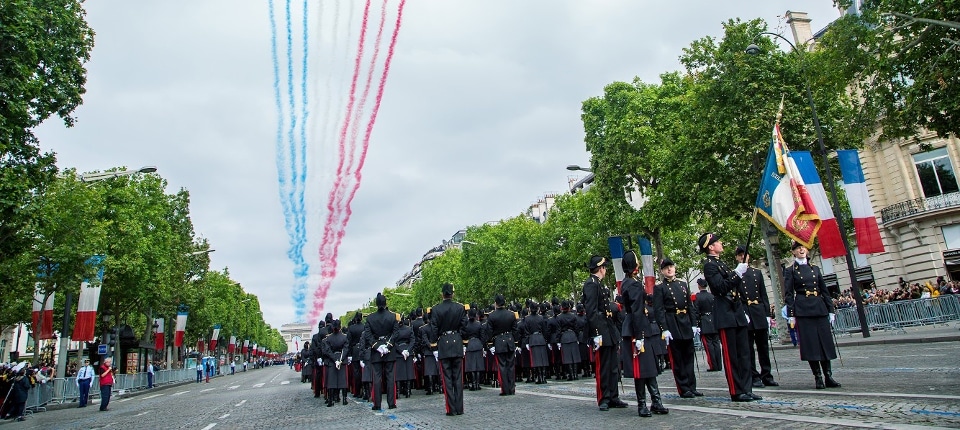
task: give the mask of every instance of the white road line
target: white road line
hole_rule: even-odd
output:
[[[774,420],[798,422],[863,428],[888,429],[902,429],[915,430],[939,428],[944,428],[902,424],[888,424],[880,422],[876,422],[797,415],[791,415],[780,413],[775,413],[741,410],[732,410],[713,407],[703,407],[672,404],[668,404],[670,409],[697,412],[707,414],[718,414]],[[516,390],[516,392],[523,394],[596,403],[595,398],[567,395],[534,392],[522,390]]]
[[[119,402],[125,402],[131,399],[129,398],[123,398],[119,400],[116,401]]]
[[[903,393],[863,392],[832,391],[816,390],[818,391],[807,390],[769,389],[754,389],[760,393],[777,393],[804,394],[815,395],[820,397],[827,396],[842,396],[862,398],[867,397],[902,398],[916,398],[941,399],[960,400],[960,396],[954,395],[937,395],[925,394]],[[728,392],[726,388],[701,388],[701,390],[719,391]]]
[[[272,378],[271,379],[269,382],[273,382],[273,381],[282,374],[278,373]]]
[[[209,430],[216,426],[218,424],[216,423],[211,423],[201,429],[202,430]]]
[[[255,384],[254,383],[253,388],[257,388],[261,387],[265,385],[265,383],[257,383],[259,384]]]
[[[240,387],[239,385],[237,385],[233,386],[227,387],[228,390],[232,390],[236,389]]]
[[[285,380],[280,382],[280,385],[285,385],[290,383],[290,381],[289,380]]]
[[[246,398],[245,400],[243,400],[239,403],[235,405],[235,407],[239,407],[243,405],[243,404],[247,402]]]
[[[153,395],[147,396],[142,398],[142,400],[150,399],[153,398],[158,397],[164,395],[162,394],[155,394]]]
[[[204,389],[199,392],[206,392],[211,391],[217,389],[215,388],[206,388],[208,389]]]
[[[137,417],[142,416],[150,412],[151,411],[145,411],[143,412],[142,412],[136,415]]]
[[[190,390],[185,390],[187,391],[183,391],[172,394],[171,396],[176,396],[184,394],[190,392]]]
[[[228,413],[227,413],[219,417],[217,418],[219,419],[223,419],[231,415]]]

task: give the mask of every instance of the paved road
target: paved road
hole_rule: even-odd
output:
[[[592,380],[554,382],[544,385],[520,384],[515,397],[498,397],[496,389],[486,388],[478,392],[466,392],[465,416],[445,417],[441,397],[415,392],[411,398],[400,398],[398,409],[382,412],[371,411],[369,403],[351,401],[349,405],[326,408],[299,381],[298,375],[284,365],[217,378],[205,383],[167,387],[115,399],[108,412],[98,412],[97,407],[59,409],[33,415],[26,422],[0,424],[5,429],[76,429],[121,428],[171,429],[258,428],[297,429],[326,427],[339,428],[501,428],[511,421],[514,428],[578,428],[621,427],[641,425],[657,428],[692,428],[701,429],[756,428],[766,426],[807,429],[856,428],[913,428],[919,426],[960,427],[960,341],[934,343],[848,346],[842,348],[843,365],[835,361],[835,376],[843,385],[842,389],[815,390],[808,366],[799,360],[797,350],[776,350],[782,387],[757,390],[766,400],[747,404],[730,402],[721,372],[702,372],[698,379],[705,398],[679,399],[669,370],[658,378],[670,415],[640,419],[636,414],[634,393],[629,379],[623,397],[633,406],[601,413],[595,406]],[[702,355],[698,366],[705,370]]]

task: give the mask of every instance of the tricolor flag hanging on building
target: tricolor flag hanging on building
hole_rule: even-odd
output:
[[[236,344],[236,337],[234,336],[230,336],[229,340],[228,349],[227,347],[228,354],[233,354],[235,350]]]
[[[184,311],[178,311],[177,316],[175,330],[174,346],[179,347],[183,346],[184,336],[187,320],[188,312]]]
[[[885,251],[875,214],[869,198],[859,157],[857,150],[837,150],[838,159],[843,181],[843,186],[851,209],[857,242],[857,253],[864,254],[880,253]]]
[[[218,341],[219,335],[221,328],[221,326],[222,325],[218,324],[214,326],[212,335],[210,339],[210,343],[209,350],[213,351],[216,347]]]
[[[205,342],[202,338],[197,340],[197,351],[201,353],[205,352],[204,351],[204,348]]]
[[[72,341],[94,341],[96,318],[104,272],[102,265],[103,256],[96,255],[89,258],[86,262],[87,265],[97,267],[96,274],[96,278],[92,284],[90,278],[85,278],[81,283],[75,324],[73,330],[71,337]]]
[[[846,256],[846,250],[843,244],[843,240],[840,234],[838,224],[818,174],[811,154],[806,151],[792,151],[791,156],[795,161],[815,207],[820,217],[821,224],[817,237],[820,247],[821,258],[830,258]]]
[[[821,217],[817,206],[808,189],[809,184],[803,176],[793,155],[786,146],[777,123],[773,128],[772,136],[766,164],[756,200],[757,211],[791,239],[801,243],[810,248],[822,224]]]
[[[608,244],[610,251],[611,259],[615,274],[617,291],[617,295],[620,295],[621,291],[621,285],[625,275],[622,266],[622,261],[624,253],[623,240],[622,236],[612,236],[608,238]],[[620,306],[618,302],[618,307]]]
[[[247,340],[244,340],[241,349],[241,354],[246,355],[248,351],[249,343],[251,341]]]
[[[164,330],[164,325],[165,321],[164,318],[157,318],[153,320],[156,327],[156,331],[154,337],[155,344],[154,347],[156,351],[163,351],[165,343]]]
[[[652,246],[650,240],[639,235],[637,238],[640,252],[641,264],[645,290],[647,294],[653,294],[653,289],[656,283],[656,275],[654,270]]]
[[[35,339],[51,339],[55,338],[53,331],[53,310],[55,294],[51,292],[45,299],[44,297],[45,293],[41,289],[42,283],[37,282],[33,304],[33,330]]]

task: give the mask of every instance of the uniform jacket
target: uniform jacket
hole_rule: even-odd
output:
[[[515,351],[516,345],[515,341],[517,334],[519,321],[516,313],[504,308],[494,310],[488,317],[487,322],[496,353],[511,353]]]
[[[748,268],[742,280],[744,291],[743,299],[746,306],[747,312],[750,318],[749,329],[754,330],[769,330],[770,305],[762,273],[757,268]]]
[[[469,322],[462,330],[462,338],[466,341],[467,351],[468,352],[482,351],[486,340],[482,325],[479,321],[474,320]]]
[[[697,311],[691,304],[689,287],[686,283],[675,278],[672,282],[665,280],[654,287],[653,301],[656,320],[662,330],[669,330],[673,338],[680,340],[689,340],[694,338],[692,329],[696,316],[692,314]]]
[[[697,311],[696,313],[697,319],[695,323],[701,330],[701,334],[717,334],[718,332],[715,323],[714,315],[715,297],[707,290],[701,290],[696,295],[696,299],[693,304]]]
[[[576,315],[568,312],[562,312],[554,318],[557,325],[557,333],[553,336],[552,343],[571,344],[575,344],[579,342],[579,323]]]
[[[601,336],[603,346],[616,346],[620,340],[620,331],[610,310],[611,300],[611,293],[608,287],[601,284],[599,278],[595,275],[591,275],[584,283],[582,290],[582,297],[587,324],[584,336],[585,341],[589,341],[596,336]]]
[[[442,302],[432,308],[432,312],[430,323],[434,330],[433,337],[433,342],[437,343],[438,359],[457,358],[463,358],[463,346],[461,330],[466,326],[468,321],[465,306],[450,299],[444,299]]]
[[[531,346],[546,346],[547,344],[546,340],[548,335],[546,322],[541,315],[535,314],[524,317],[521,326],[527,344]]]
[[[414,347],[416,341],[412,327],[404,325],[400,325],[393,341],[394,346],[393,351],[396,359],[403,360],[402,351],[407,350],[410,355],[414,355],[416,351]]]
[[[396,357],[392,352],[394,345],[395,337],[400,328],[399,321],[399,315],[390,311],[384,310],[378,310],[378,311],[368,315],[365,323],[364,334],[364,343],[369,351],[369,356],[370,362],[382,362],[395,361]],[[381,354],[375,350],[382,345],[386,345],[389,350],[387,354]]]
[[[622,336],[639,340],[648,335],[650,322],[648,319],[645,304],[647,296],[642,282],[632,277],[626,277],[621,284],[621,295],[625,316],[622,331]]]
[[[363,335],[364,325],[363,323],[356,323],[348,326],[347,331],[348,342],[350,349],[348,356],[352,357],[358,361],[362,355],[361,352],[361,343]]]
[[[419,340],[420,354],[424,356],[432,355],[432,352],[437,350],[437,345],[435,328],[428,324],[424,324],[419,331],[420,335]]]
[[[743,294],[742,282],[739,276],[715,256],[709,256],[704,260],[703,273],[711,292],[715,296],[714,318],[717,329],[740,327],[744,327],[748,325],[742,298]]]
[[[788,315],[794,317],[813,317],[826,316],[830,313],[834,313],[835,309],[832,300],[824,283],[820,267],[808,264],[799,264],[794,261],[793,265],[787,267],[784,272],[785,294],[785,301],[788,308]]]
[[[321,343],[321,348],[323,356],[324,365],[329,366],[334,366],[336,361],[340,361],[345,362],[349,353],[349,348],[347,336],[342,333],[332,333],[325,338]],[[341,366],[342,366],[346,363],[342,363]]]

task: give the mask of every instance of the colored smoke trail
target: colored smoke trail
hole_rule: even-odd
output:
[[[351,205],[360,185],[362,177],[362,171],[365,161],[373,128],[377,118],[391,64],[395,51],[398,36],[401,25],[405,0],[401,0],[398,6],[396,20],[378,88],[374,106],[365,130],[360,160],[354,173],[354,183],[346,202],[345,207],[346,214],[341,222],[336,242],[333,247],[333,254],[329,261],[331,276],[322,278],[320,283],[314,295],[314,301],[312,315],[318,316],[323,311],[326,297],[333,279],[336,273],[337,258],[340,244],[344,236],[346,227],[352,214]],[[381,32],[383,27],[383,21],[381,21]],[[384,11],[386,6],[385,2]]]

